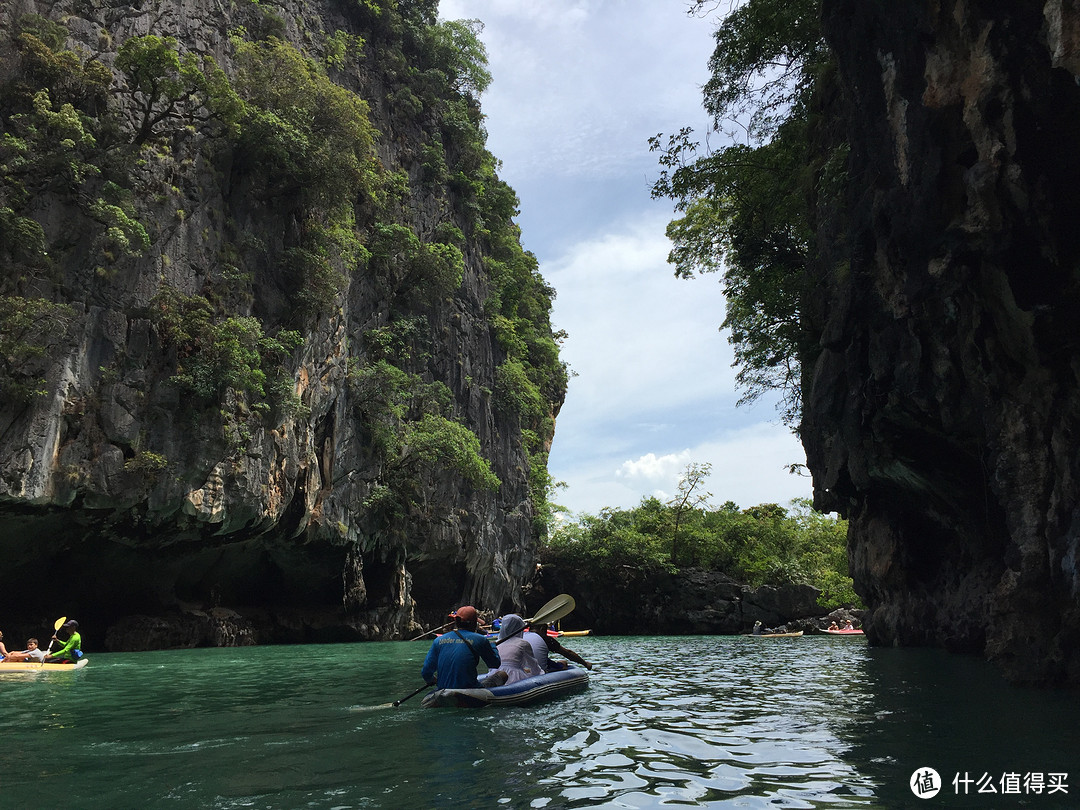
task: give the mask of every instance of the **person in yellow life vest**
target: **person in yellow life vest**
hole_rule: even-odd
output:
[[[78,621],[70,620],[62,625],[61,630],[67,630],[69,634],[68,639],[59,650],[45,658],[45,663],[79,662],[83,655],[81,648],[81,636],[78,630]],[[60,641],[55,633],[51,638]]]

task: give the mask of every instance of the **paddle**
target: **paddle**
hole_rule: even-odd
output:
[[[574,598],[567,594],[560,594],[544,605],[535,616],[525,619],[526,624],[533,623],[542,623],[549,624],[559,620],[573,611],[576,606]]]
[[[47,648],[45,656],[42,660],[41,664],[42,668],[45,664],[45,659],[49,658],[54,641],[56,640],[55,635],[66,621],[66,617],[60,617],[54,624],[54,633]]]
[[[447,623],[440,627],[427,631],[416,637],[409,640],[412,641],[418,640],[432,633],[436,633],[449,627],[455,623],[452,621]]]
[[[560,594],[541,607],[537,614],[524,620],[526,625],[535,624],[549,624],[559,620],[573,611],[576,606],[574,598],[567,594]],[[495,644],[497,645],[508,639],[501,639]]]

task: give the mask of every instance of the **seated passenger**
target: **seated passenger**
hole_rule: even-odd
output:
[[[33,662],[43,662],[45,658],[45,652],[39,649],[37,638],[30,638],[27,642],[27,649],[19,652],[11,652],[6,656],[5,661],[18,662],[32,661]]]
[[[506,677],[505,684],[512,684],[543,672],[533,656],[532,647],[522,636],[525,628],[524,620],[518,614],[508,614],[502,617],[498,646],[501,663],[497,673],[493,673],[481,681],[481,685],[490,686],[500,685],[501,678],[498,673],[504,673]]]
[[[591,670],[593,665],[587,661],[575,652],[561,645],[557,638],[548,635],[549,624],[537,624],[524,634],[523,638],[531,644],[533,655],[543,672],[549,672],[567,669],[567,664],[563,661],[552,661],[549,657],[549,652],[555,652]]]

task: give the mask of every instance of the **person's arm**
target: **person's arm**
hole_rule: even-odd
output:
[[[479,653],[483,661],[493,670],[498,669],[501,664],[501,660],[500,655],[495,645],[491,640],[484,638],[480,644],[478,644],[479,649]]]
[[[434,683],[436,679],[438,654],[437,649],[438,639],[432,643],[422,666],[421,676],[426,683]]]
[[[62,647],[55,652],[51,653],[48,657],[59,658],[64,657],[75,645],[75,636],[73,635],[66,641]]]
[[[577,653],[564,647],[555,639],[550,639],[548,642],[549,649],[573,661],[586,668],[591,670],[593,666]]]

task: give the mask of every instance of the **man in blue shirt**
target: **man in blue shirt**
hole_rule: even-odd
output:
[[[458,689],[479,688],[477,669],[478,661],[483,660],[493,671],[500,666],[500,655],[489,639],[477,632],[478,613],[473,606],[462,606],[450,615],[455,619],[455,628],[434,640],[423,664],[421,676],[428,684],[437,678],[437,688],[442,689]]]

